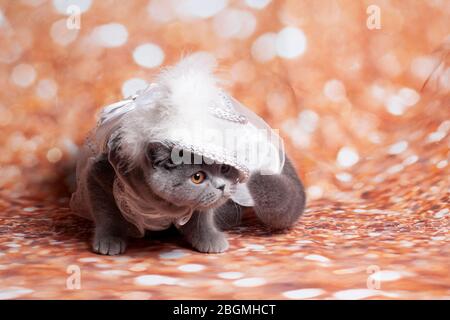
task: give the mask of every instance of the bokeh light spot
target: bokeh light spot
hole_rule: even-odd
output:
[[[46,156],[48,161],[51,163],[55,163],[59,162],[62,158],[63,155],[61,150],[60,149],[55,147],[49,150],[48,151]]]
[[[92,0],[53,0],[53,5],[57,12],[61,13],[62,14],[68,14],[67,9],[71,6],[77,6],[79,9],[81,13],[86,12],[90,7],[92,3]]]
[[[208,18],[214,16],[226,7],[228,2],[227,0],[210,0],[206,1],[202,0],[184,0],[184,1],[177,3],[176,10],[179,15],[188,17],[193,18]]]
[[[323,91],[325,96],[330,100],[334,102],[339,102],[346,99],[346,90],[344,84],[340,81],[335,79],[331,80],[330,80],[325,83]]]
[[[319,118],[319,117],[316,112],[315,112],[311,110],[305,110],[301,112],[300,112],[298,116],[298,125],[305,131],[309,133],[313,133],[316,129],[318,124]]]
[[[272,0],[245,0],[245,2],[249,7],[260,10],[261,9],[265,8],[271,1]]]
[[[36,76],[36,72],[33,66],[32,66],[28,64],[19,64],[13,68],[11,75],[11,81],[18,86],[23,87],[27,87],[31,85],[35,80]]]
[[[265,33],[257,38],[252,45],[251,52],[254,59],[260,62],[266,62],[271,60],[275,57],[277,52],[276,49],[276,41],[277,35],[274,33]]]
[[[337,157],[337,163],[342,167],[350,167],[354,165],[359,161],[359,157],[358,152],[354,149],[350,147],[342,147],[339,151]]]
[[[298,57],[302,55],[306,50],[307,44],[307,40],[305,35],[302,30],[295,27],[286,27],[280,31],[277,35],[276,40],[276,51],[278,55],[283,58],[289,59],[293,59]]]
[[[136,94],[137,91],[145,89],[148,85],[147,81],[143,79],[139,78],[131,78],[123,83],[122,88],[122,94],[124,98],[126,98]]]
[[[217,15],[214,19],[214,29],[216,33],[221,37],[226,38],[241,38],[241,39],[249,37],[254,31],[256,26],[256,20],[254,16],[250,12],[242,10],[232,9],[227,9]]]
[[[164,60],[165,55],[162,49],[158,46],[152,43],[148,43],[139,46],[134,50],[133,55],[134,60],[137,64],[146,68],[153,68],[161,65]]]
[[[390,146],[388,150],[388,153],[392,155],[396,155],[401,153],[405,151],[408,147],[408,142],[403,140],[402,140]]]
[[[57,93],[58,88],[57,84],[54,80],[50,79],[41,79],[38,83],[36,88],[36,92],[37,96],[43,99],[49,100],[55,97]]]
[[[174,9],[171,4],[171,1],[163,0],[152,0],[148,3],[147,10],[148,13],[152,19],[158,22],[165,23],[169,22],[175,19],[176,17],[174,10]]]
[[[93,36],[94,40],[98,42],[98,44],[104,47],[117,47],[121,46],[127,42],[128,36],[128,32],[126,28],[122,24],[116,23],[110,23],[108,24],[102,25],[98,27],[93,30]]]

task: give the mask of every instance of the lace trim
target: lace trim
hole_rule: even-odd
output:
[[[125,185],[119,178],[115,178],[113,188],[113,193],[118,207],[125,219],[137,227],[142,237],[146,230],[163,230],[169,228],[171,224],[174,224],[177,228],[185,224],[189,221],[193,213],[190,209],[188,213],[177,217],[166,216],[158,212],[156,208],[148,208],[148,211],[144,212],[139,209],[138,201],[133,199],[133,196],[130,195]]]

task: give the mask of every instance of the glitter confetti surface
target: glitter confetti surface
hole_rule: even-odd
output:
[[[450,2],[443,0],[406,1],[370,0],[277,1],[273,0],[143,0],[127,1],[105,0],[0,0],[0,299],[450,299],[450,169]],[[188,53],[201,53],[216,63],[226,90],[265,119],[284,139],[287,150],[305,184],[308,200],[305,216],[289,231],[273,233],[258,222],[248,210],[243,225],[227,231],[231,246],[227,253],[212,255],[195,252],[174,232],[163,232],[132,241],[125,255],[111,257],[96,255],[89,250],[93,224],[71,214],[68,208],[69,190],[76,154],[101,107],[129,96],[148,85],[163,66],[171,65]]]

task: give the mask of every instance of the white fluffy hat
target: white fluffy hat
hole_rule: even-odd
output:
[[[214,64],[202,54],[194,54],[183,59],[177,64],[162,71],[151,85],[134,96],[106,107],[102,110],[95,134],[95,143],[103,153],[109,146],[110,137],[119,131],[122,137],[121,146],[122,150],[131,162],[145,149],[145,144],[149,142],[161,142],[170,146],[190,151],[195,154],[202,156],[205,161],[214,161],[235,167],[240,173],[240,182],[245,182],[252,171],[259,171],[264,174],[275,174],[282,170],[284,163],[284,148],[282,139],[267,123],[220,88],[214,73]]]

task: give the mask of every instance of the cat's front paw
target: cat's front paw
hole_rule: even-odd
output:
[[[198,238],[192,239],[191,243],[194,248],[199,251],[205,253],[219,253],[223,252],[227,250],[229,246],[228,242],[224,233],[218,232],[212,232],[202,236]]]
[[[105,235],[100,236],[95,236],[92,247],[94,252],[104,255],[116,255],[124,253],[126,248],[126,242],[123,238],[115,236]]]

